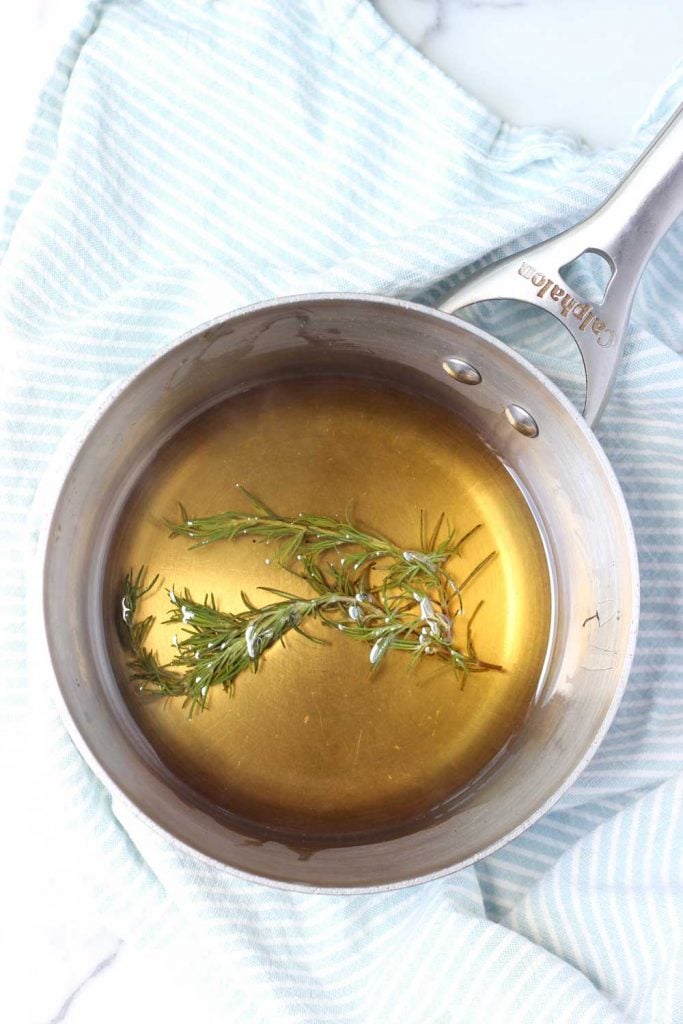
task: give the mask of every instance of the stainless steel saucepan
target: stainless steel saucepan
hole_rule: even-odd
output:
[[[451,295],[438,311],[391,298],[337,294],[312,294],[265,302],[221,317],[190,332],[103,400],[65,459],[53,471],[53,511],[44,531],[41,554],[45,642],[67,726],[83,755],[104,784],[150,822],[190,848],[237,873],[278,886],[332,891],[373,890],[439,877],[474,862],[513,838],[541,816],[587,765],[611,722],[627,679],[635,645],[639,595],[636,546],[624,499],[608,461],[590,428],[604,409],[617,370],[634,293],[647,259],[683,208],[683,110],[678,111],[617,189],[593,215],[563,234],[487,269]],[[413,833],[359,845],[327,847],[305,858],[276,838],[258,841],[189,800],[152,756],[131,719],[106,652],[103,593],[108,546],[127,495],[160,445],[199,411],[265,380],[337,373],[421,385],[476,432],[517,477],[539,514],[555,588],[556,624],[543,691],[503,764],[465,794],[451,815]],[[585,421],[549,379],[499,341],[451,314],[457,309],[492,298],[518,299],[547,309],[570,331],[580,349],[586,372]],[[564,279],[561,269],[585,252],[598,253],[608,262],[612,275],[601,303],[587,304]],[[594,631],[585,623],[600,609],[600,647],[616,653],[595,658]]]

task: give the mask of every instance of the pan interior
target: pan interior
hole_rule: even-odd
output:
[[[159,451],[131,487],[112,539],[103,601],[110,654],[123,693],[143,738],[171,780],[211,813],[257,836],[276,833],[300,843],[354,842],[412,830],[446,812],[471,783],[503,760],[540,692],[554,613],[547,551],[530,504],[504,465],[460,418],[437,402],[380,381],[320,377],[264,384],[220,402],[179,430]],[[503,671],[470,676],[463,688],[450,669],[427,657],[410,673],[406,653],[392,652],[377,673],[369,674],[368,646],[335,632],[327,646],[313,645],[297,635],[267,653],[257,673],[240,675],[231,698],[216,687],[207,710],[190,719],[180,700],[142,702],[129,679],[114,627],[124,571],[143,564],[164,583],[146,599],[143,612],[157,616],[148,644],[170,659],[173,630],[161,624],[169,607],[165,587],[189,587],[195,596],[214,591],[222,608],[238,610],[242,589],[261,604],[260,585],[311,594],[278,565],[267,548],[248,539],[192,550],[182,538],[171,539],[161,519],[177,517],[179,500],[197,517],[248,504],[238,483],[288,516],[307,511],[341,516],[350,508],[354,519],[386,535],[407,550],[419,548],[421,510],[432,524],[442,512],[461,534],[482,523],[452,571],[461,579],[492,550],[498,556],[467,589],[461,638],[468,615],[483,599],[474,634],[480,657],[503,665]],[[332,630],[314,626],[310,631],[329,641]]]

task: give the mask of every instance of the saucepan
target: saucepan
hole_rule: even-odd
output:
[[[439,877],[467,866],[514,838],[547,811],[590,761],[612,720],[628,677],[636,640],[639,594],[636,546],[626,505],[611,466],[591,429],[606,405],[618,367],[635,289],[651,253],[683,208],[683,110],[678,111],[603,206],[576,227],[484,270],[433,309],[400,299],[348,294],[308,294],[264,302],[208,322],[181,338],[103,400],[52,471],[52,508],[41,542],[44,640],[65,722],[80,752],[106,787],[153,827],[233,873],[281,887],[341,892],[390,888]],[[538,513],[552,572],[556,614],[545,685],[501,767],[469,790],[452,810],[414,830],[356,843],[329,844],[303,853],[274,833],[256,837],[189,797],[150,755],[132,721],[108,654],[103,610],[107,549],[128,494],[159,446],[196,413],[264,381],[312,373],[388,379],[405,388],[418,378],[509,467]],[[492,336],[452,313],[489,299],[521,300],[546,310],[567,328],[581,352],[587,378],[584,417],[540,371]],[[572,288],[563,269],[586,252],[604,258],[611,276],[600,302],[589,303]],[[596,623],[599,615],[599,648],[611,656],[596,656]]]

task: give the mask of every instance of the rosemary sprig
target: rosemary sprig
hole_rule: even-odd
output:
[[[291,629],[315,643],[323,642],[303,631],[301,624],[304,620],[317,618],[334,600],[329,597],[306,599],[285,595],[283,600],[258,608],[242,593],[245,611],[234,613],[220,611],[212,593],[201,602],[196,601],[187,589],[180,596],[169,590],[170,611],[165,623],[182,625],[181,639],[176,632],[172,641],[177,653],[169,663],[161,665],[157,654],[144,645],[155,618],[149,616],[137,624],[131,616],[132,627],[124,630],[124,643],[130,655],[129,666],[141,692],[158,694],[169,697],[184,696],[190,704],[190,714],[196,707],[205,708],[210,688],[218,684],[230,691],[238,674],[249,668],[255,672],[265,651],[283,638]],[[125,578],[122,608],[135,610],[141,598],[151,590],[158,578],[146,585],[144,568],[134,574],[131,570]]]
[[[130,656],[128,662],[132,681],[139,683],[140,691],[147,692],[151,690],[171,696],[179,696],[184,693],[184,689],[176,674],[168,667],[160,663],[157,653],[146,647],[146,642],[156,619],[151,614],[142,619],[136,619],[139,603],[156,585],[159,579],[158,574],[147,584],[145,570],[142,566],[134,576],[131,570],[125,578],[121,603],[120,633],[123,644]]]
[[[430,538],[426,541],[424,518],[421,525],[422,550],[417,552],[405,552],[385,537],[362,529],[347,516],[342,519],[326,516],[299,513],[296,517],[280,515],[240,485],[240,488],[252,504],[252,512],[230,511],[207,517],[190,518],[183,505],[179,505],[181,520],[176,522],[165,520],[172,536],[185,536],[195,541],[193,547],[244,536],[277,544],[276,558],[283,564],[290,564],[293,559],[316,561],[331,551],[337,552],[343,548],[355,549],[354,560],[358,568],[369,562],[387,559],[400,562],[405,554],[408,563],[414,555],[414,564],[420,561],[434,571],[459,552],[464,543],[479,529],[480,524],[456,541],[456,532],[448,527],[444,536],[440,538],[445,517],[440,518]]]
[[[292,630],[317,643],[326,642],[304,631],[303,624],[316,620],[368,645],[370,666],[375,670],[391,650],[410,652],[411,667],[427,655],[446,660],[463,683],[468,673],[498,670],[502,667],[480,659],[473,644],[472,624],[481,607],[481,601],[469,620],[464,648],[454,641],[454,619],[464,614],[462,592],[496,555],[492,552],[458,585],[448,564],[478,527],[459,539],[441,516],[430,536],[421,522],[421,551],[403,550],[384,536],[368,532],[350,520],[315,515],[281,516],[247,491],[254,513],[233,512],[192,520],[181,506],[182,521],[168,524],[172,535],[188,536],[199,545],[246,536],[278,544],[277,561],[313,590],[314,596],[306,597],[267,587],[261,589],[279,599],[259,608],[242,592],[243,610],[235,612],[220,611],[212,593],[199,603],[186,589],[179,596],[172,587],[168,592],[170,608],[166,623],[181,626],[181,637],[174,633],[175,656],[165,665],[146,645],[154,617],[135,618],[139,603],[159,581],[157,576],[147,585],[144,568],[126,575],[122,599],[122,638],[127,649],[132,677],[142,692],[185,697],[192,710],[205,707],[212,687],[219,685],[230,691],[237,676],[247,669],[257,671],[263,654]]]

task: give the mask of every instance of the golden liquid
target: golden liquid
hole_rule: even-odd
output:
[[[177,518],[179,500],[197,517],[248,505],[239,483],[282,513],[343,514],[350,506],[354,519],[408,549],[419,548],[420,509],[433,523],[442,511],[463,535],[479,522],[485,525],[467,544],[452,573],[460,580],[493,549],[499,555],[465,591],[465,613],[485,601],[473,631],[478,655],[505,670],[469,676],[464,690],[444,662],[427,657],[409,674],[409,654],[391,651],[376,674],[369,675],[368,646],[322,626],[314,628],[332,644],[317,646],[294,634],[265,654],[257,674],[244,673],[237,679],[233,698],[215,687],[207,710],[189,719],[181,700],[143,702],[122,673],[121,683],[139,726],[172,773],[214,805],[247,820],[311,838],[402,827],[437,808],[479,775],[518,730],[537,690],[549,636],[551,609],[549,576],[543,544],[526,501],[504,466],[453,414],[428,401],[369,382],[315,380],[268,385],[231,399],[197,418],[159,452],[127,504],[112,553],[112,587],[119,584],[127,567],[145,564],[169,586],[188,587],[197,596],[214,591],[222,608],[241,609],[240,590],[258,601],[260,584],[308,593],[278,566],[264,562],[274,552],[249,538],[191,550],[185,538],[170,539],[160,517]],[[158,616],[148,644],[170,660],[173,628],[160,624],[169,609],[167,594],[161,590],[145,601],[142,611]]]

